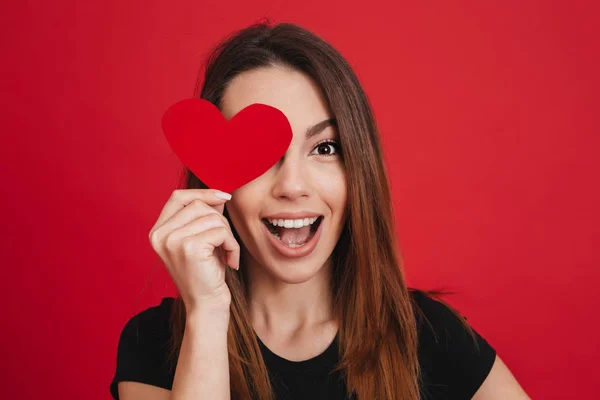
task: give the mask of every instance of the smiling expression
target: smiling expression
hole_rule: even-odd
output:
[[[335,122],[319,87],[308,75],[298,71],[281,67],[268,67],[244,72],[235,77],[225,90],[222,100],[222,112],[226,119],[230,119],[238,112],[250,104],[261,103],[275,107],[286,115],[293,131],[292,141],[283,158],[261,176],[232,192],[233,198],[225,205],[231,220],[242,241],[242,268],[260,267],[275,279],[290,283],[300,283],[312,278],[325,266],[331,267],[331,254],[340,236],[347,216],[347,189],[341,148]],[[263,218],[282,213],[298,213],[302,216],[322,216],[318,234],[314,237],[313,249],[307,254],[300,257],[290,257],[279,251],[265,225]]]

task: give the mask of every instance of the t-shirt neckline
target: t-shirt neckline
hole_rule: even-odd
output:
[[[255,336],[266,360],[264,361],[270,362],[279,367],[284,368],[291,368],[304,371],[311,370],[330,369],[333,362],[334,364],[338,356],[338,339],[339,331],[338,331],[329,346],[320,354],[306,360],[300,361],[294,361],[283,358],[272,351],[266,346],[255,332]]]

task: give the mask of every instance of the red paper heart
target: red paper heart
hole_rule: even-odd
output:
[[[175,154],[196,176],[210,188],[224,191],[229,193],[259,177],[279,161],[284,155],[291,142],[293,134],[288,119],[279,109],[263,104],[255,103],[244,108],[228,121],[224,117],[218,108],[208,101],[198,98],[193,98],[180,101],[168,108],[162,118],[162,128],[167,140]]]

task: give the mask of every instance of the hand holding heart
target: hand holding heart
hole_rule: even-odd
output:
[[[196,97],[177,102],[167,109],[162,119],[162,128],[169,144],[180,160],[204,183],[209,187],[230,193],[240,187],[250,182],[267,171],[283,157],[291,142],[293,134],[289,121],[283,112],[271,106],[257,103],[249,105],[227,121],[218,108],[208,101]]]
[[[275,164],[285,153],[291,141],[292,133],[288,120],[281,111],[263,104],[253,104],[243,109],[228,122],[212,103],[199,99],[187,99],[172,105],[163,116],[162,125],[166,138],[176,154],[187,167],[211,189],[177,189],[166,203],[149,236],[153,248],[162,260],[175,284],[185,305],[188,319],[208,311],[213,317],[215,323],[228,324],[231,294],[225,282],[225,273],[227,266],[239,269],[240,248],[223,213],[225,200],[215,197],[216,189],[227,192],[231,192],[260,176]]]

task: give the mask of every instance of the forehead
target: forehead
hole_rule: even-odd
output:
[[[298,132],[331,116],[321,91],[317,84],[307,75],[303,72],[281,67],[266,67],[241,73],[234,78],[225,90],[222,100],[222,111],[227,120],[249,105],[255,103],[267,104],[278,109],[284,113],[288,119],[294,132]]]

